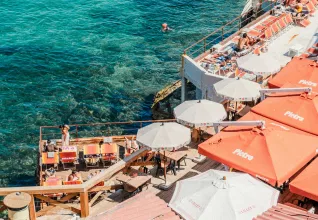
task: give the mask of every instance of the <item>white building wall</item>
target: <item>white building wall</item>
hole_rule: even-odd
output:
[[[194,60],[187,56],[185,56],[184,59],[184,74],[187,79],[196,86],[198,93],[202,93],[202,98],[217,102],[221,102],[224,100],[223,99],[217,96],[215,91],[213,88],[213,84],[214,84],[220,81],[225,78],[226,77],[224,77],[209,73],[197,63]]]

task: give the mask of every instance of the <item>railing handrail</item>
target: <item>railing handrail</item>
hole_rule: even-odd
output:
[[[93,177],[87,181],[81,184],[73,185],[69,185],[47,186],[40,186],[18,187],[12,187],[0,188],[0,196],[8,195],[8,194],[16,192],[25,192],[29,194],[39,194],[62,193],[80,193],[89,191],[93,187],[100,182],[111,177],[125,167],[127,163],[139,157],[139,155],[149,150],[146,148],[142,148],[134,152],[128,157],[123,160],[116,163],[104,171]]]
[[[220,31],[223,31],[225,27],[229,26],[230,25],[236,21],[242,18],[252,12],[253,12],[254,9],[252,7],[251,9],[244,13],[240,15],[228,22],[222,26],[213,31],[209,34],[205,36],[185,49],[184,49],[183,53],[184,55],[187,54],[187,50],[188,51],[197,45],[205,41],[210,37],[214,35]],[[278,0],[274,0],[270,5],[263,9],[267,9],[270,8],[275,5],[276,5],[277,1]],[[206,46],[206,42],[205,45],[200,47],[199,49],[205,48]],[[248,19],[248,18],[244,20],[247,21]],[[223,37],[222,35],[222,39],[223,41]],[[221,34],[224,35],[224,33]],[[197,50],[196,51],[197,53]]]
[[[111,122],[97,123],[79,124],[69,124],[67,125],[71,127],[82,126],[93,126],[108,125],[112,125],[125,124],[130,125],[128,124],[139,123],[147,123],[164,122],[171,122],[177,120],[175,119],[164,119],[162,120],[147,120],[135,121],[117,122]],[[55,125],[53,126],[40,126],[40,128],[59,128],[60,125]]]

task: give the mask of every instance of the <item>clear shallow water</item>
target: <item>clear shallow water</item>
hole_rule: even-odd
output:
[[[147,119],[151,117],[150,108],[154,94],[164,86],[177,79],[181,53],[183,49],[221,25],[239,15],[246,0],[169,0],[164,1],[144,0],[76,0],[72,1],[60,0],[51,1],[45,0],[2,0],[0,6],[0,112],[0,186],[33,185],[39,129],[39,125],[55,125],[63,123],[82,123]],[[160,28],[164,21],[175,30],[169,33],[161,33]]]

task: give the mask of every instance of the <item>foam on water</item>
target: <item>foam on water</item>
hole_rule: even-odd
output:
[[[153,95],[164,86],[177,79],[182,50],[200,38],[239,14],[243,7],[245,0],[172,0],[166,1],[144,0],[76,0],[72,1],[60,0],[51,1],[45,0],[3,0],[0,5],[1,14],[0,61],[0,132],[0,186],[34,184],[34,171],[36,164],[36,152],[40,125],[54,125],[64,123],[84,123],[106,121],[121,121],[147,119],[151,117],[150,109]],[[163,22],[167,22],[175,30],[169,33],[161,33],[160,28]]]

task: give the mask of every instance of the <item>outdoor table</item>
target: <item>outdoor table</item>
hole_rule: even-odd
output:
[[[146,183],[151,181],[151,176],[147,175],[145,176],[141,176],[131,177],[127,175],[119,175],[116,179],[121,182],[135,189],[141,188]]]
[[[168,151],[162,152],[164,151],[160,151],[160,154],[164,155],[165,152],[165,157],[176,162],[178,166],[179,171],[180,169],[180,161],[183,157],[187,156],[187,153],[183,151],[178,151],[172,152]]]

